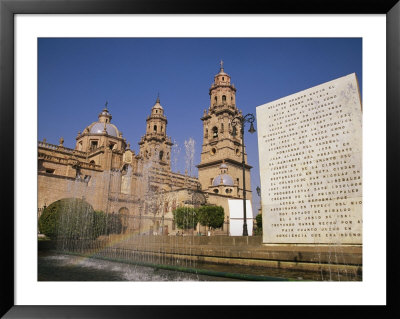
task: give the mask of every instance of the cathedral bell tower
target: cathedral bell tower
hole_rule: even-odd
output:
[[[201,163],[197,165],[199,180],[203,191],[238,198],[242,198],[243,194],[243,182],[242,153],[241,136],[239,134],[234,137],[231,122],[237,116],[242,116],[242,112],[237,109],[236,104],[236,88],[231,82],[231,78],[228,74],[224,72],[223,63],[221,60],[219,73],[214,76],[214,81],[209,89],[210,103],[208,110],[205,110],[202,118],[203,124],[203,140],[201,156]],[[246,197],[251,200],[250,179],[250,172],[251,166],[247,164],[247,156],[245,153],[246,187]],[[229,178],[221,179],[220,177],[221,164],[229,173]],[[228,183],[225,187],[221,188],[221,183]],[[235,128],[240,132],[240,126]]]
[[[152,161],[153,166],[166,171],[170,171],[170,165],[171,147],[173,144],[170,137],[166,136],[167,120],[163,108],[160,104],[160,100],[158,96],[156,102],[152,108],[150,116],[147,117],[146,134],[141,139],[139,143],[140,147],[140,155],[145,161]]]

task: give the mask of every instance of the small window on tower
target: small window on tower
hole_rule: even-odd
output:
[[[224,81],[224,77],[222,77],[222,81]]]
[[[225,102],[226,102],[226,96],[224,94],[222,97],[222,101]]]
[[[217,138],[218,136],[218,128],[217,127],[213,127],[212,132],[213,130],[213,138]]]
[[[154,125],[153,130],[156,131],[157,131],[157,125]]]

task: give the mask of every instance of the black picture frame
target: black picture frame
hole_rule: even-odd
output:
[[[398,240],[394,235],[397,225],[395,199],[397,192],[396,184],[399,158],[398,151],[400,91],[399,71],[400,41],[400,3],[396,0],[387,1],[379,0],[336,0],[318,1],[306,0],[302,1],[291,0],[264,2],[248,1],[240,3],[216,1],[142,0],[46,0],[0,0],[0,110],[1,150],[8,150],[0,156],[1,166],[1,180],[6,187],[2,190],[1,228],[1,305],[0,314],[6,318],[125,318],[190,317],[226,317],[227,313],[234,316],[259,316],[256,311],[268,312],[269,317],[289,314],[308,317],[320,310],[326,316],[357,317],[368,314],[375,318],[390,318],[399,316],[395,290],[400,277],[394,272],[396,244]],[[47,14],[215,14],[385,14],[387,19],[387,104],[386,108],[387,132],[387,165],[386,169],[387,187],[386,219],[387,223],[387,277],[381,277],[387,284],[387,305],[374,307],[366,306],[349,307],[345,306],[314,307],[302,306],[281,307],[271,306],[266,309],[255,306],[240,307],[226,306],[29,306],[15,305],[14,298],[14,203],[15,171],[14,142],[14,15],[19,14]]]

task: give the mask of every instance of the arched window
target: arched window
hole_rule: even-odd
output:
[[[215,194],[219,193],[219,190],[217,189],[212,190],[215,192],[213,193],[217,193]]]
[[[154,125],[153,130],[156,131],[157,131],[157,125]]]
[[[223,103],[226,102],[226,97],[224,94],[222,97],[222,101]]]
[[[163,126],[161,126],[161,132],[163,132]]]
[[[218,128],[217,127],[213,127],[212,132],[213,130],[213,138],[217,138],[218,136]]]
[[[208,138],[208,129],[206,129],[205,132],[205,138]]]
[[[159,153],[159,160],[163,160],[163,157],[164,153],[165,152],[161,151]]]
[[[216,105],[217,102],[217,96],[215,96],[214,101]]]

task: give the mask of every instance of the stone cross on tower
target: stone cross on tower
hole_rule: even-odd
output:
[[[221,58],[220,65],[220,69],[223,70],[223,61]]]

